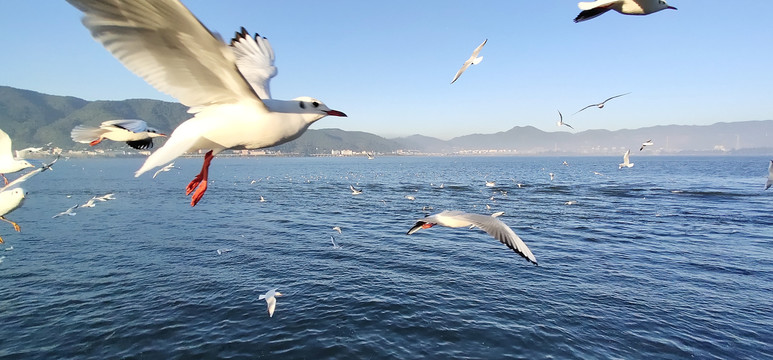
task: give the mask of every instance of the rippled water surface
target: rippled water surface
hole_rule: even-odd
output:
[[[618,158],[444,157],[316,158],[218,158],[212,163],[210,188],[198,206],[191,208],[183,189],[201,167],[201,159],[177,159],[178,168],[153,178],[131,176],[143,159],[62,159],[49,171],[26,182],[27,202],[7,217],[21,224],[21,234],[1,222],[0,271],[0,358],[253,358],[284,356],[291,358],[689,358],[767,358],[773,353],[773,190],[763,191],[768,158],[708,157],[679,158],[637,156],[631,169],[617,170]],[[436,228],[405,234],[418,218],[446,209],[481,213],[506,212],[501,218],[525,241],[540,262],[535,267],[480,230]],[[117,199],[76,210],[77,215],[51,219],[54,214],[110,191]],[[271,319],[259,295],[274,287],[283,294]],[[361,195],[352,196],[349,185],[364,189]],[[342,248],[333,249],[331,234]],[[219,255],[216,249],[232,249]]]

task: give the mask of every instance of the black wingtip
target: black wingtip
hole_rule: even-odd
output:
[[[153,147],[153,143],[152,138],[146,138],[148,139],[133,141],[129,141],[125,142],[131,147],[138,150],[144,150],[149,149]]]

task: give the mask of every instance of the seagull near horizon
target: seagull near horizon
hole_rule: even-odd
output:
[[[14,159],[12,151],[12,142],[8,134],[1,129],[0,130],[0,175],[3,179],[5,186],[9,183],[4,174],[14,173],[30,167],[36,167],[24,159]]]
[[[6,218],[5,216],[20,207],[21,207],[25,199],[26,195],[22,188],[16,188],[10,191],[0,192],[0,220],[8,223],[12,225],[15,231],[20,232],[20,226],[16,223]],[[0,238],[0,243],[4,242],[1,236]]]
[[[426,217],[417,221],[415,225],[406,233],[410,235],[421,229],[427,229],[437,225],[454,228],[467,227],[476,227],[481,229],[510,248],[520,255],[536,265],[537,261],[535,257],[527,246],[513,230],[495,216],[467,213],[459,211],[443,211],[443,212]]]
[[[471,65],[475,65],[480,63],[483,59],[483,57],[478,55],[481,50],[488,40],[486,38],[473,52],[468,60],[466,60],[460,69],[459,69],[451,83],[452,85],[462,74]]]
[[[172,162],[170,163],[156,171],[152,177],[153,178],[154,178],[162,172],[167,172],[173,169],[174,167],[174,162]]]
[[[252,37],[243,27],[228,44],[208,29],[179,1],[134,0],[129,1],[67,0],[84,13],[82,22],[95,38],[125,66],[160,91],[170,95],[188,107],[194,116],[177,126],[163,146],[150,155],[135,173],[137,177],[154,168],[167,163],[187,152],[207,150],[200,173],[186,186],[186,195],[191,195],[191,206],[195,206],[206,192],[210,164],[214,156],[227,149],[241,150],[271,147],[291,141],[302,135],[311,124],[328,115],[346,117],[345,113],[329,108],[319,100],[309,97],[299,97],[292,100],[277,100],[270,97],[269,82],[278,72],[274,64],[274,53],[267,39],[256,34]]]
[[[610,10],[614,10],[621,14],[630,15],[646,15],[666,9],[670,9],[677,10],[677,8],[670,6],[663,0],[599,0],[591,2],[582,2],[578,3],[578,7],[582,10],[573,21],[577,23],[591,19],[601,15]]]
[[[630,92],[622,94],[614,96],[613,96],[605,100],[600,103],[594,104],[589,105],[579,110],[573,114],[573,115],[578,113],[586,109],[593,107],[597,107],[600,109],[604,108],[605,104],[610,100],[626,95],[630,94]]]
[[[72,207],[68,208],[68,209],[53,216],[52,218],[55,218],[66,215],[73,216],[74,216],[77,214],[73,211],[79,207],[77,204]]]
[[[270,317],[273,317],[273,315],[276,305],[276,297],[281,296],[283,295],[275,289],[272,289],[267,292],[263,295],[259,295],[259,300],[263,300],[264,299],[266,300],[268,312]]]
[[[621,169],[624,167],[629,168],[634,166],[634,163],[631,163],[630,160],[630,150],[629,148],[623,156],[623,163],[619,164],[619,169]]]
[[[559,117],[559,121],[557,122],[557,126],[566,126],[574,130],[574,128],[570,125],[566,123],[563,122],[562,112],[558,111]]]
[[[767,181],[765,186],[765,190],[766,190],[771,187],[772,184],[773,186],[773,160],[771,160],[769,164],[769,172]]]
[[[654,145],[653,141],[651,139],[644,142],[643,142],[640,148],[640,152],[641,151],[647,146],[651,146]]]
[[[145,150],[153,147],[153,137],[165,137],[166,135],[153,128],[148,126],[146,122],[142,120],[129,119],[127,120],[112,120],[103,122],[97,127],[92,127],[84,125],[77,125],[71,132],[71,139],[76,142],[88,144],[94,146],[107,139],[119,142],[124,142],[131,147],[138,150]]]

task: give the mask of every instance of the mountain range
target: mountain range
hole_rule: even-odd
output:
[[[271,150],[302,155],[329,154],[335,150],[352,150],[353,152],[447,154],[598,155],[617,155],[628,149],[637,149],[643,141],[652,139],[655,144],[647,149],[649,154],[768,154],[773,153],[773,120],[718,122],[711,125],[671,125],[611,131],[607,130],[564,131],[546,132],[531,126],[517,126],[505,131],[489,134],[472,134],[445,140],[419,135],[388,139],[365,132],[330,129],[310,129],[297,140],[276,147]],[[97,125],[105,120],[120,119],[142,119],[162,131],[171,132],[177,125],[190,117],[185,106],[177,103],[146,99],[133,99],[117,101],[89,101],[75,97],[50,95],[0,85],[0,127],[12,138],[15,149],[50,143],[65,150],[83,150],[89,146],[70,140],[70,131],[78,124]],[[107,144],[98,146],[121,148],[122,144]]]

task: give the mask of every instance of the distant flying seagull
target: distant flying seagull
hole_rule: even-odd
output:
[[[493,237],[501,242],[517,253],[531,262],[537,264],[536,259],[524,242],[513,232],[513,230],[495,216],[466,213],[459,211],[444,211],[419,220],[407,233],[408,235],[412,234],[421,229],[426,229],[436,225],[454,228],[474,226],[483,230]]]
[[[259,201],[260,202],[266,202],[265,198],[262,196],[260,196]]]
[[[340,234],[342,233],[342,229],[340,227],[336,226],[331,229],[334,230],[338,232]]]
[[[267,292],[263,295],[259,295],[259,300],[265,299],[267,303],[268,312],[270,316],[271,317],[272,317],[276,306],[276,297],[281,296],[283,295],[280,292],[276,291],[278,289],[272,289]]]
[[[0,220],[11,224],[16,232],[20,232],[20,226],[16,223],[4,217],[9,213],[22,206],[25,198],[25,191],[21,188],[16,188],[10,191],[0,192]],[[0,238],[0,243],[4,242],[1,236]]]
[[[48,164],[44,164],[40,167],[27,173],[12,181],[6,185],[2,188],[0,188],[0,192],[6,191],[19,184],[40,173],[50,169],[53,170],[52,165],[60,158],[58,157]]]
[[[99,127],[94,127],[82,125],[76,126],[71,132],[71,137],[73,141],[80,143],[86,143],[91,146],[95,146],[105,139],[121,142],[125,142],[131,147],[140,150],[148,149],[153,147],[153,137],[165,137],[166,135],[151,127],[143,120],[130,120],[113,120],[102,122]]]
[[[553,180],[555,175],[553,175],[555,174],[551,172],[552,173],[549,173],[550,178],[551,182]]]
[[[630,15],[645,15],[657,12],[661,10],[668,9],[678,10],[674,7],[670,6],[663,0],[598,0],[591,2],[581,2],[577,5],[582,11],[574,20],[575,23],[581,22],[587,20],[597,17],[610,10],[614,10],[621,14]]]
[[[631,93],[629,92],[630,93],[626,93],[614,96],[607,99],[600,103],[594,104],[589,105],[579,110],[575,113],[573,115],[578,113],[586,109],[593,107],[597,107],[600,109],[604,108],[606,102],[612,99],[620,97]]]
[[[153,178],[155,178],[159,173],[163,172],[167,172],[174,168],[174,162],[169,163],[169,164],[158,170],[154,173]]]
[[[79,205],[75,205],[75,206],[68,208],[68,209],[53,216],[52,218],[55,218],[66,215],[73,216],[74,216],[77,214],[73,211],[79,207]]]
[[[354,188],[353,185],[350,185],[350,190],[352,191],[352,195],[357,195],[362,193],[362,190],[360,189]]]
[[[455,76],[451,83],[452,84],[458,79],[467,68],[471,65],[479,64],[483,60],[482,56],[478,57],[478,55],[481,50],[488,40],[485,38],[484,42],[479,45],[473,52],[469,59],[464,62],[464,63]]]
[[[110,200],[115,200],[114,193],[107,193],[107,194],[100,196],[95,197],[95,201],[96,200],[104,202]]]
[[[414,201],[415,199],[415,197],[411,195],[405,195],[404,198],[408,200]]]
[[[340,246],[335,243],[335,239],[332,235],[330,236],[332,244],[334,249],[341,249],[341,246]]]
[[[574,128],[570,125],[566,123],[563,122],[563,118],[561,113],[562,112],[558,111],[559,117],[559,121],[557,122],[557,126],[566,126],[574,130]]]
[[[5,185],[7,185],[8,181],[4,174],[14,173],[29,167],[36,167],[25,160],[18,160],[14,159],[12,151],[12,142],[7,133],[0,129],[0,176],[2,176]]]
[[[28,155],[32,153],[35,153],[43,150],[43,147],[29,147],[24,149],[18,150],[15,151],[16,157],[18,159],[23,159]]]
[[[640,148],[640,152],[641,151],[647,146],[651,146],[654,145],[654,144],[651,139],[644,142],[643,142]]]
[[[216,251],[218,255],[223,255],[221,254],[227,253],[232,251],[232,249],[224,248],[222,249],[217,249]]]
[[[486,181],[485,184],[486,187],[494,187],[496,184],[496,182],[494,181]]]
[[[229,45],[207,28],[179,1],[134,0],[129,1],[67,0],[84,13],[83,23],[95,38],[125,66],[157,89],[174,97],[189,109],[194,116],[179,125],[163,146],[148,157],[135,176],[167,163],[187,152],[207,150],[200,173],[186,186],[186,194],[191,196],[191,206],[195,206],[206,193],[209,167],[214,156],[227,149],[253,149],[271,147],[294,140],[304,133],[311,124],[326,116],[346,116],[343,112],[331,109],[319,100],[309,97],[299,97],[292,100],[277,100],[270,97],[269,80],[278,73],[274,63],[274,53],[268,40],[256,34],[252,36],[243,28],[234,35]]]
[[[85,203],[79,206],[79,207],[83,208],[84,207],[95,207],[95,201],[97,198],[98,197],[93,197],[90,199]]]
[[[765,190],[766,190],[773,185],[773,160],[771,160],[769,166],[769,173],[767,181],[765,186]]]
[[[619,169],[621,169],[624,167],[629,168],[634,166],[634,163],[631,163],[630,160],[630,150],[629,148],[623,156],[623,163],[619,164]]]

